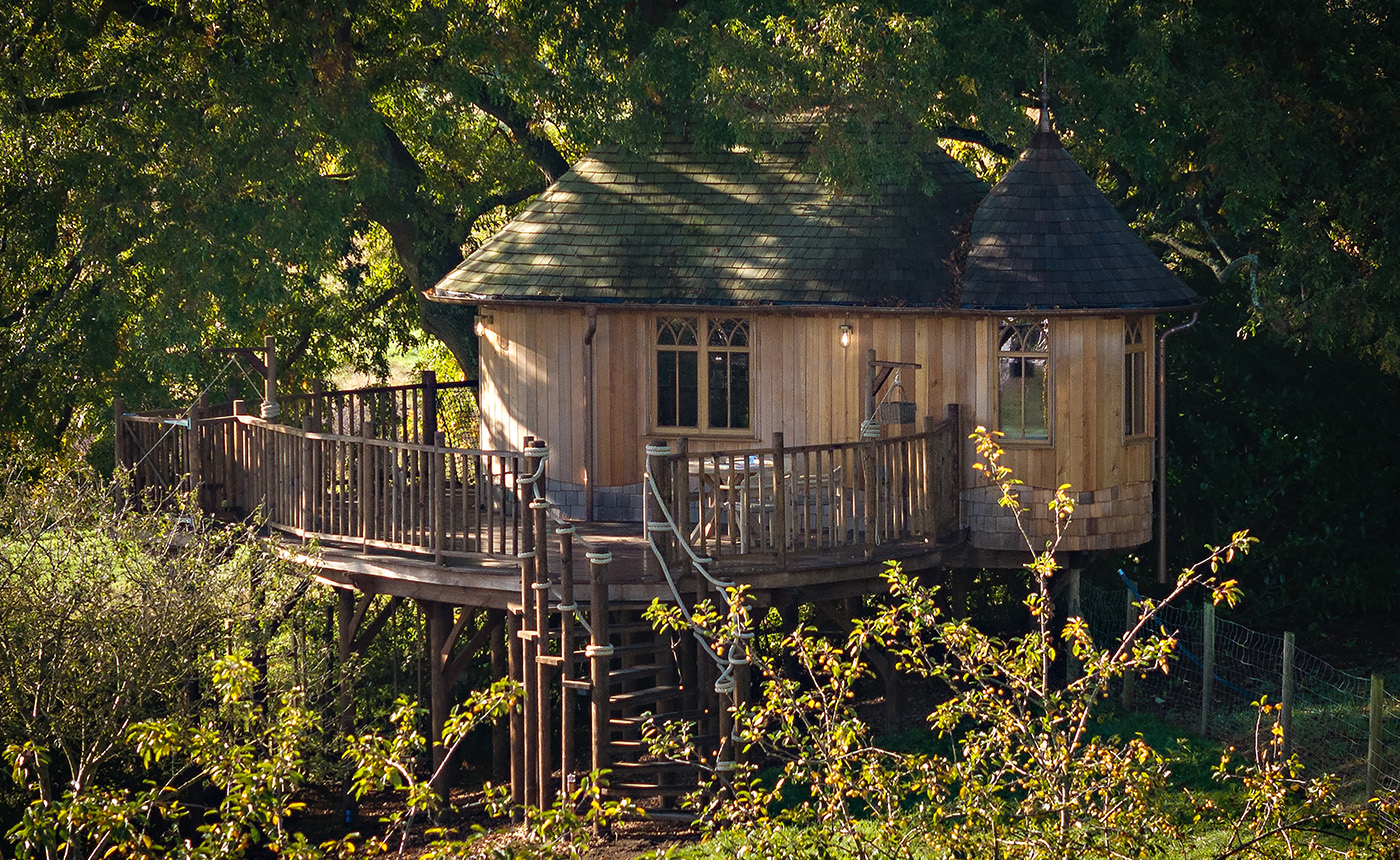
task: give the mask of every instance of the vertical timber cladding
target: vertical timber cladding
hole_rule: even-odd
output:
[[[1034,533],[1048,537],[1046,504],[1057,486],[1070,484],[1076,509],[1062,550],[1106,549],[1138,545],[1151,538],[1152,434],[1128,440],[1124,434],[1124,316],[1051,316],[1051,438],[1048,443],[1006,443],[1004,462],[1030,490],[1023,503],[1042,527]],[[992,549],[1023,549],[1008,514],[995,508],[994,495],[979,474],[963,495],[974,546]],[[995,329],[987,326],[988,357],[983,385],[989,408],[977,410],[977,422],[996,421]],[[1150,348],[1147,355],[1147,379],[1155,378]],[[1151,333],[1153,319],[1145,316],[1144,328]],[[1153,425],[1149,404],[1149,428]]]
[[[597,487],[625,493],[640,489],[646,440],[665,435],[687,435],[693,452],[769,444],[773,432],[784,432],[788,446],[855,440],[862,420],[866,350],[874,348],[879,359],[920,364],[902,373],[903,397],[915,401],[919,414],[941,417],[948,403],[962,403],[965,424],[995,426],[997,411],[996,317],[794,309],[738,308],[708,311],[751,319],[752,429],[747,433],[713,434],[658,432],[654,422],[656,320],[659,312],[688,313],[679,309],[614,309],[603,306],[597,309],[593,406]],[[1069,483],[1079,506],[1064,549],[1101,549],[1139,544],[1149,537],[1152,435],[1128,440],[1123,435],[1124,316],[1054,316],[1051,325],[1052,439],[1047,443],[1008,443],[1005,461],[1033,492],[1036,515],[1057,485]],[[493,305],[480,352],[483,446],[515,450],[527,434],[545,439],[551,447],[550,474],[579,488],[583,480],[584,339],[588,324],[583,306],[524,309]],[[998,517],[982,476],[966,456],[964,478],[966,510],[975,545],[1019,550],[1019,540]],[[851,344],[841,347],[840,325],[852,326]],[[1155,378],[1148,350],[1147,379]]]

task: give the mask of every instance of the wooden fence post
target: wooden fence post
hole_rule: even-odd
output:
[[[1379,674],[1373,674],[1371,678],[1368,730],[1366,799],[1373,798],[1376,794],[1381,773],[1382,759],[1382,731],[1385,699],[1383,677]]]
[[[1280,710],[1280,726],[1283,732],[1281,749],[1282,757],[1285,761],[1293,752],[1293,719],[1295,688],[1295,638],[1293,632],[1284,632],[1283,637],[1282,672]]]
[[[1202,684],[1202,694],[1199,733],[1207,738],[1211,729],[1214,688],[1215,660],[1215,606],[1209,600],[1204,603],[1203,629]]]

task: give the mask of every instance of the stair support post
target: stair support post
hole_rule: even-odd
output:
[[[429,717],[433,772],[431,786],[440,799],[445,800],[452,783],[446,766],[447,752],[443,736],[449,704],[449,691],[448,664],[450,660],[448,637],[452,627],[452,610],[451,605],[435,601],[420,601],[426,620],[428,645],[430,698]]]
[[[508,727],[510,757],[509,761],[512,805],[515,812],[514,818],[518,821],[525,802],[525,714],[523,701],[518,699],[509,710]],[[523,614],[507,610],[507,651],[509,676],[517,684],[524,687]]]
[[[590,567],[590,606],[591,640],[586,654],[589,658],[592,683],[591,698],[591,767],[595,772],[607,769],[611,764],[609,753],[610,727],[609,716],[611,692],[610,677],[610,665],[613,648],[610,642],[609,619],[610,612],[608,586],[609,572],[612,559],[611,553],[599,553],[589,552],[588,556]]]
[[[540,808],[538,779],[540,771],[538,683],[539,669],[539,639],[541,634],[536,626],[535,603],[535,563],[537,558],[532,513],[527,506],[521,530],[520,572],[522,661],[524,696],[524,804]],[[538,459],[530,455],[534,437],[525,437],[524,475],[533,475],[538,465]],[[522,503],[528,506],[533,497],[533,491],[527,483],[522,488]]]
[[[536,715],[537,783],[537,808],[544,809],[553,804],[553,785],[552,722],[550,706],[552,669],[549,651],[549,623],[550,585],[548,563],[548,502],[544,496],[542,457],[531,457],[527,448],[527,469],[538,476],[532,485],[534,496],[530,503],[535,553],[532,585],[536,657],[534,698]],[[537,440],[536,450],[544,444]]]
[[[560,550],[560,618],[559,651],[562,658],[560,673],[560,711],[559,715],[560,735],[560,792],[567,797],[574,788],[575,695],[571,682],[576,680],[575,648],[577,643],[575,610],[573,540],[574,528],[570,525],[556,529]]]

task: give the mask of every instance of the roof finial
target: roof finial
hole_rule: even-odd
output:
[[[1051,128],[1048,104],[1048,43],[1044,44],[1042,90],[1038,131],[1045,133],[1051,132]]]

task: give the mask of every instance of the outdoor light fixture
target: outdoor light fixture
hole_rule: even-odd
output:
[[[477,315],[475,325],[475,332],[478,337],[484,336],[486,332],[486,326],[494,321],[492,315]]]
[[[842,347],[846,348],[850,346],[852,335],[852,326],[844,323],[839,326],[840,334],[840,342]]]

